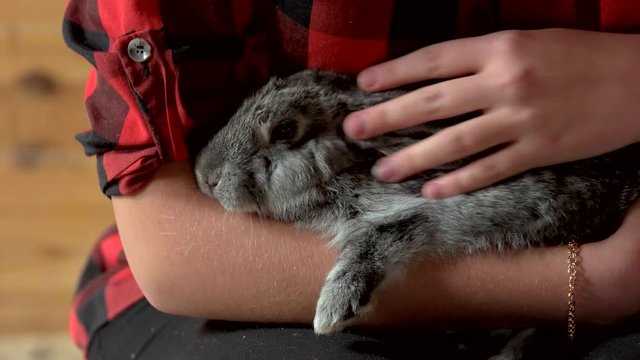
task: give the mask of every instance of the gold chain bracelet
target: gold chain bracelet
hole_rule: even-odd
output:
[[[576,333],[576,291],[577,269],[579,256],[580,246],[576,240],[573,238],[569,240],[568,249],[568,268],[569,280],[568,303],[567,323],[568,327],[568,337],[570,341],[574,340]]]

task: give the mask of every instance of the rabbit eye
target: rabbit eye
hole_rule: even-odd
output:
[[[293,139],[296,134],[297,126],[295,122],[291,121],[286,121],[281,123],[274,127],[271,133],[270,140],[271,143],[282,141],[288,141]]]

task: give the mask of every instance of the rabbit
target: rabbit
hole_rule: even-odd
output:
[[[344,136],[342,121],[350,113],[402,95],[409,90],[399,90],[371,93],[360,90],[352,76],[320,70],[305,70],[283,78],[275,77],[244,102],[221,130],[215,134],[197,156],[194,165],[195,178],[201,191],[219,201],[227,211],[257,214],[320,232],[332,238],[330,244],[339,250],[338,259],[323,284],[317,304],[313,326],[317,335],[338,332],[372,310],[374,291],[386,281],[401,276],[408,263],[419,257],[445,257],[492,251],[564,244],[572,237],[585,241],[598,241],[617,229],[626,210],[638,196],[640,179],[639,147],[635,144],[599,157],[535,169],[473,192],[444,199],[431,199],[420,196],[421,185],[426,181],[470,162],[473,158],[453,162],[397,183],[377,182],[370,173],[371,166],[380,158],[429,136],[450,125],[451,121],[430,122],[419,126],[387,133],[369,140],[354,140]]]

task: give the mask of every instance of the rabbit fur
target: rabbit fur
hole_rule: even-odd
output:
[[[313,328],[320,335],[339,331],[370,309],[374,290],[394,274],[399,274],[410,261],[419,257],[441,257],[490,251],[562,244],[572,237],[585,241],[599,240],[610,234],[618,227],[627,207],[639,196],[640,164],[638,146],[634,145],[594,158],[535,169],[472,193],[439,200],[422,197],[419,190],[425,181],[469,162],[472,158],[455,162],[430,170],[399,183],[381,183],[373,179],[369,171],[377,159],[429,136],[447,126],[447,121],[434,122],[385,134],[369,140],[352,140],[342,132],[342,121],[350,113],[404,94],[404,90],[370,93],[360,90],[352,77],[325,71],[306,70],[284,78],[274,78],[243,103],[224,128],[214,135],[196,158],[195,173],[199,187],[206,194],[215,198],[229,211],[245,213],[254,212],[269,218],[295,223],[305,228],[319,231],[333,238],[331,244],[339,248],[339,255],[323,286],[317,304]]]

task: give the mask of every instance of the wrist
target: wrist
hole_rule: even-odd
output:
[[[631,254],[618,252],[609,240],[583,245],[578,266],[576,296],[577,322],[598,325],[610,325],[618,322],[638,312],[638,300],[640,300],[640,286],[636,286],[638,267]]]

